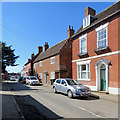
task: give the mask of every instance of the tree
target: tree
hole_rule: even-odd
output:
[[[14,53],[15,49],[12,50],[11,47],[13,46],[6,46],[6,44],[7,43],[4,42],[0,43],[1,44],[2,52],[2,73],[5,73],[6,66],[16,66],[19,64],[15,64],[17,58],[19,58],[19,56],[16,56]]]

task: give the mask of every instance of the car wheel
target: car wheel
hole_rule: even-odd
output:
[[[71,90],[70,89],[67,93],[69,98],[72,98],[73,96],[73,94]]]
[[[57,91],[55,87],[53,89],[54,93],[57,93]]]

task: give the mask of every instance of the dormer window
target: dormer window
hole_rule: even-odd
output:
[[[90,25],[90,15],[86,16],[83,20],[83,28],[84,28]]]
[[[83,21],[83,28],[87,27],[88,26],[97,19],[96,18],[96,17],[89,14],[89,15],[84,18]]]

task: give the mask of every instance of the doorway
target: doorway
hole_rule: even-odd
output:
[[[47,78],[48,74],[45,74],[45,83],[48,83],[48,76]]]
[[[103,64],[100,69],[100,79],[101,85],[100,89],[101,91],[105,91],[106,89],[106,66]]]

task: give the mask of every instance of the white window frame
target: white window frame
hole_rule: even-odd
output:
[[[97,44],[97,48],[99,48],[98,43],[99,39],[98,38],[99,38],[98,33],[100,30],[105,29],[106,29],[106,46],[105,47],[109,46],[108,45],[108,28],[109,22],[105,23],[104,25],[102,25],[95,29],[97,33]]]
[[[52,57],[51,60],[51,64],[55,64],[55,57]],[[54,60],[54,61],[53,62],[53,60]]]
[[[39,64],[40,68],[42,65],[42,61],[40,61]]]
[[[83,20],[83,28],[84,28],[90,25],[90,15],[86,16]]]
[[[51,72],[51,79],[55,79],[55,72]],[[54,74],[54,75],[53,76],[53,74]]]
[[[87,33],[79,37],[79,52],[82,53],[81,48],[81,41],[84,37],[86,40],[86,54],[87,52]]]
[[[33,68],[35,69],[35,64],[33,64]]]
[[[90,81],[90,61],[92,60],[88,60],[86,61],[79,62],[75,63],[77,64],[77,80],[88,81]],[[84,77],[82,80],[81,75],[82,71],[81,73],[81,67],[82,65],[86,65],[86,77],[87,75],[86,80]],[[78,66],[80,66],[80,71],[78,71]],[[87,64],[88,66],[89,64],[89,72],[88,69]],[[80,74],[80,79],[79,76],[79,72]],[[89,74],[89,79],[88,76],[88,72]]]
[[[41,80],[43,77],[41,72],[39,75]]]

